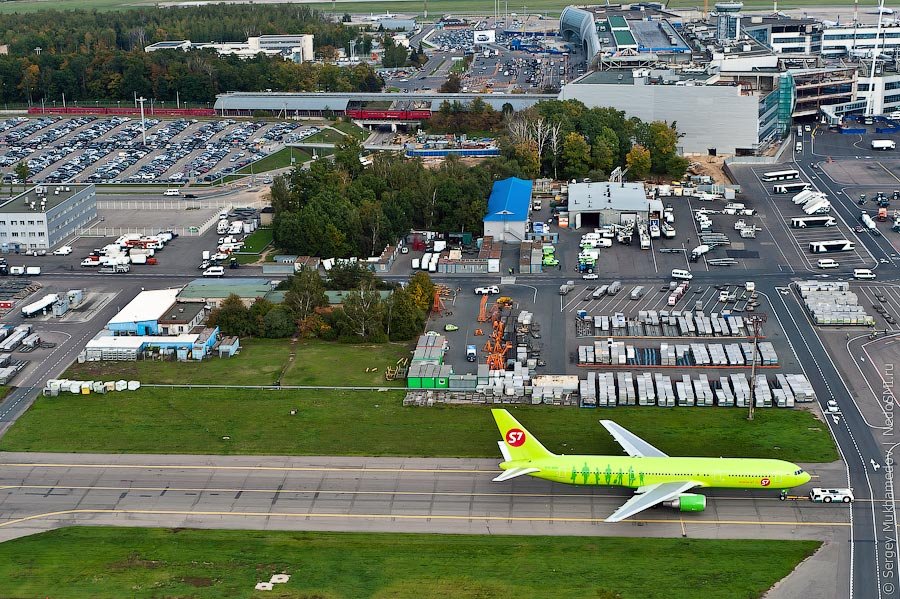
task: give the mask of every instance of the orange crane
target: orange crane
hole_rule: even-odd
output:
[[[503,322],[496,319],[493,323],[493,332],[484,347],[484,351],[489,354],[486,361],[487,364],[491,370],[503,370],[505,365],[505,356],[512,347],[511,342],[504,342],[503,337],[505,328]]]
[[[432,310],[432,312],[438,315],[442,315],[445,309],[444,303],[440,293],[440,289],[436,287],[434,293],[434,300]]]

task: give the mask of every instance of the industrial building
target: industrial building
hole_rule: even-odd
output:
[[[571,84],[564,86],[559,99],[580,101],[589,107],[612,107],[645,121],[677,122],[678,132],[684,136],[679,140],[680,152],[690,154],[706,154],[710,151],[721,154],[754,153],[760,142],[760,98],[747,92],[738,84],[705,84],[710,75],[699,78],[666,71],[668,78],[663,78],[663,72],[642,69],[634,71],[597,71]]]
[[[591,228],[611,224],[624,224],[638,220],[648,222],[660,219],[663,211],[662,201],[648,198],[642,182],[590,182],[570,184],[568,188],[568,204],[569,226],[574,229]]]
[[[87,225],[97,217],[94,185],[51,185],[36,186],[0,203],[0,250],[16,252],[28,249],[49,249],[75,234],[76,230]]]
[[[513,243],[519,244],[526,239],[532,194],[532,181],[512,177],[494,183],[488,202],[487,213],[483,220],[485,237],[491,236],[496,242]]]
[[[210,355],[218,340],[218,328],[209,328],[197,327],[192,333],[173,335],[116,335],[110,330],[101,331],[95,338],[89,341],[79,357],[80,361],[131,361],[139,359],[146,351],[153,351],[165,356],[174,355],[178,361],[201,360]]]
[[[259,298],[269,299],[275,287],[270,280],[261,278],[228,277],[219,279],[205,278],[200,278],[192,280],[178,293],[177,297],[180,302],[187,302],[208,304],[212,309],[232,294],[237,295],[248,306]]]
[[[176,302],[180,289],[172,289],[150,290],[141,292],[109,321],[106,328],[116,335],[136,335],[141,336],[162,334],[160,327],[160,320],[164,319]]]

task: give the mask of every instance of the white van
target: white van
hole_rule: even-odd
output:
[[[861,280],[875,279],[876,277],[875,273],[869,269],[854,269],[853,274],[854,278]]]
[[[678,280],[690,280],[694,277],[689,271],[681,269],[673,269],[671,272],[671,278]]]
[[[166,196],[180,196],[180,190],[176,188],[170,188],[165,190],[163,195]]]
[[[835,268],[839,267],[839,263],[832,259],[819,259],[817,262],[817,268],[824,269]]]
[[[220,266],[214,266],[206,269],[202,274],[203,277],[223,277],[225,273],[224,268]]]

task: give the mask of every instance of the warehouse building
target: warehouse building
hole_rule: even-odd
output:
[[[160,323],[174,306],[179,293],[179,289],[146,290],[141,292],[109,321],[106,328],[116,335],[136,335],[140,336],[161,334]]]
[[[592,182],[572,184],[568,188],[568,200],[569,226],[574,229],[589,228],[611,224],[623,224],[640,219],[645,222],[658,221],[663,211],[663,205],[661,201],[647,198],[643,184],[639,182]]]
[[[483,220],[484,224],[484,237],[493,237],[495,242],[513,243],[518,244],[526,239],[532,194],[532,181],[512,177],[494,183],[491,194],[488,200],[488,208],[487,213]]]
[[[210,355],[217,343],[219,331],[218,327],[212,328],[197,327],[190,332],[177,335],[115,335],[111,330],[104,330],[88,342],[79,359],[85,361],[133,361],[143,357],[146,352],[153,352],[165,356],[174,356],[178,361],[201,360]]]
[[[42,185],[36,186],[0,203],[0,249],[4,252],[16,252],[28,249],[49,249],[75,234],[77,229],[85,226],[97,217],[95,193],[95,186],[91,185]]]
[[[258,298],[270,299],[277,281],[273,282],[267,279],[261,278],[227,277],[218,279],[206,278],[194,279],[183,288],[178,295],[178,300],[182,302],[199,303],[207,304],[214,308],[232,294],[237,295],[248,307]]]

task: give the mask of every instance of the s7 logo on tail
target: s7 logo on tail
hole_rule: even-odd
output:
[[[513,447],[518,447],[524,444],[526,439],[526,435],[524,431],[517,428],[515,428],[510,430],[506,433],[505,438],[507,444]]]

